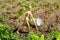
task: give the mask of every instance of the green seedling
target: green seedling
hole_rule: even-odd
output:
[[[32,7],[36,7],[37,5],[37,3],[33,2],[31,4]]]
[[[0,9],[4,8],[8,5],[5,3],[3,3],[0,5]]]
[[[42,34],[40,38],[40,40],[44,40],[44,35]]]
[[[60,6],[59,2],[54,2],[54,5],[56,5],[56,8],[59,9],[60,7]]]
[[[56,37],[57,39],[55,40],[60,40],[60,34],[59,32],[58,37]]]
[[[57,10],[58,8],[58,6],[53,6],[52,8],[51,6],[51,11],[53,11],[53,12]]]
[[[0,20],[5,21],[7,18],[7,14],[6,16],[4,15],[0,15]]]
[[[52,7],[51,10],[54,11],[56,10],[55,7]]]
[[[49,2],[45,2],[44,5],[45,7],[49,6],[50,3]]]
[[[49,35],[47,39],[48,40],[55,40],[53,39],[57,40],[60,40],[60,33],[56,31],[52,31]]]
[[[21,15],[20,12],[21,11],[16,11],[15,13],[16,17],[19,17]]]
[[[26,40],[44,40],[44,35],[43,34],[41,35],[40,36],[32,32],[33,33],[31,33],[27,36]]]
[[[33,33],[31,33],[31,35],[30,33],[26,39],[27,40],[39,40],[39,36]]]
[[[0,39],[3,40],[19,40],[18,35],[17,33],[13,33],[13,30],[10,30],[8,25],[6,24],[0,24]]]
[[[53,6],[54,4],[54,6],[51,7],[51,9],[53,12],[60,8],[60,4],[58,2],[54,2]]]
[[[25,6],[23,7],[22,8],[22,13],[24,13],[29,9],[27,8],[29,7]]]
[[[21,5],[22,4],[28,2],[25,0],[20,0]]]

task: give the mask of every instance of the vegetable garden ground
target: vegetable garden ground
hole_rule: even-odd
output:
[[[0,0],[0,40],[60,40],[60,0]],[[24,15],[26,11],[27,12],[28,11],[31,11],[34,18],[38,18],[42,19],[43,24],[41,26],[37,26],[38,28],[38,30],[36,30],[35,25],[30,25],[30,29],[29,29],[27,24],[25,20],[26,15]],[[31,9],[28,7],[31,6]]]

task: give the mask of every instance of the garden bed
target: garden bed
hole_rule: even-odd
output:
[[[29,34],[31,33],[29,32],[37,33],[38,35],[41,34],[39,35],[44,34],[45,38],[53,31],[56,32],[54,31],[60,32],[60,2],[59,4],[60,0],[56,1],[58,0],[52,0],[54,1],[50,0],[49,1],[47,0],[24,0],[26,1],[22,0],[17,0],[19,1],[15,0],[3,0],[5,1],[0,0],[0,4],[1,2],[0,7],[0,23],[2,24],[6,24],[10,26],[8,27],[12,30],[14,31],[12,32],[17,32],[18,35],[20,35],[21,40],[25,40],[26,36]],[[30,25],[30,29],[29,29],[27,24],[26,24],[24,20],[25,18],[25,17],[24,13],[28,11],[29,11],[29,6],[29,5],[33,7],[30,9],[30,11],[31,11],[34,18],[38,18],[42,19],[43,23],[42,25],[38,27],[38,30],[36,30],[35,25]],[[24,21],[24,25],[23,23]],[[41,40],[43,40],[42,38]],[[20,17],[22,18],[19,18]],[[52,40],[52,39],[51,38],[51,40]]]

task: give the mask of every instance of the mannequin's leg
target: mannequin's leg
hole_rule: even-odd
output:
[[[26,21],[29,29],[30,31],[30,25],[28,21],[29,19],[30,18],[26,17]]]
[[[37,31],[38,29],[37,25],[32,14],[31,15],[31,16],[34,22],[36,29]]]

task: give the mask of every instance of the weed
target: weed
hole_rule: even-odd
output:
[[[51,7],[51,9],[53,12],[60,8],[60,4],[58,2],[54,2],[53,5],[55,5]]]
[[[56,40],[60,40],[60,33],[56,31],[52,31],[48,36],[47,40],[51,40],[55,39]]]
[[[45,2],[44,5],[45,7],[49,6],[50,3],[49,2]]]
[[[33,33],[31,33],[27,36],[26,40],[44,40],[44,35],[43,34],[39,36],[36,34],[32,32]]]
[[[8,5],[5,3],[3,3],[0,5],[0,9],[4,8]]]
[[[18,40],[18,36],[15,32],[14,34],[13,31],[9,29],[9,26],[5,24],[0,24],[0,39],[3,40]]]
[[[44,40],[44,35],[42,34],[40,38],[40,40]]]
[[[19,17],[21,15],[20,12],[21,11],[16,11],[15,13],[16,17]]]
[[[24,13],[29,9],[28,6],[24,6],[23,8],[22,6],[22,13]]]
[[[37,3],[36,2],[32,2],[31,5],[32,7],[36,7],[37,5]]]
[[[5,21],[7,19],[7,15],[0,15],[0,20]]]

